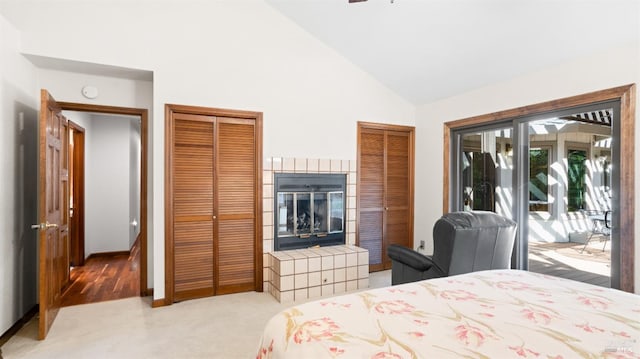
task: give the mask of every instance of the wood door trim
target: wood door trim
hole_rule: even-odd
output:
[[[635,208],[635,184],[634,180],[635,168],[634,148],[635,144],[635,125],[636,87],[635,83],[613,88],[521,107],[457,120],[444,123],[443,154],[443,213],[447,213],[449,209],[450,156],[451,148],[450,136],[452,131],[466,127],[487,124],[519,117],[528,116],[574,107],[615,100],[620,101],[621,120],[620,159],[620,261],[620,289],[629,292],[634,293],[634,277],[635,245],[634,240],[635,222],[634,218]]]
[[[370,122],[358,121],[358,128],[367,129],[377,130],[390,131],[404,132],[408,132],[415,133],[415,126],[400,125],[390,124],[378,123]]]
[[[148,227],[148,137],[148,109],[89,104],[65,102],[57,102],[62,110],[82,112],[89,112],[105,114],[113,114],[139,116],[141,121],[140,133],[141,137],[140,192],[140,274],[140,296],[147,296],[150,292],[148,285],[148,255],[147,257],[148,239],[147,235]]]
[[[68,155],[73,157],[73,190],[74,201],[83,205],[74,207],[73,213],[74,217],[71,221],[81,229],[71,233],[70,240],[71,245],[71,236],[76,237],[77,242],[75,247],[69,250],[74,251],[74,255],[78,260],[75,265],[80,266],[84,265],[85,259],[85,240],[84,236],[85,218],[85,141],[85,129],[71,120],[68,121],[69,128],[74,130],[74,141],[73,152]],[[78,148],[75,136],[82,137],[82,146]],[[76,131],[79,135],[75,135]]]
[[[249,111],[218,108],[212,108],[206,107],[185,105],[173,104],[165,104],[165,115],[169,109],[173,113],[179,113],[197,115],[220,117],[225,117],[234,118],[262,120],[262,113],[260,112]]]
[[[201,115],[193,114],[189,114],[176,112],[175,114],[174,112],[174,119],[183,120],[202,122],[210,123],[214,121],[214,119],[213,121],[214,116]]]
[[[390,131],[385,130],[383,136],[383,150],[384,148],[383,157],[383,193],[386,195],[383,197],[382,236],[381,261],[380,266],[382,267],[378,270],[386,270],[389,264],[385,259],[386,255],[386,247],[388,244],[388,225],[389,221],[388,214],[388,203],[387,199],[388,189],[388,153],[389,139],[388,132]]]
[[[200,116],[225,117],[238,120],[243,123],[248,120],[253,123],[255,134],[255,203],[254,215],[255,231],[254,245],[255,271],[254,275],[255,285],[252,289],[259,292],[263,292],[263,239],[262,231],[263,227],[262,218],[263,203],[262,156],[263,139],[262,138],[263,128],[262,121],[264,115],[260,112],[248,111],[173,104],[165,104],[165,148],[164,159],[165,169],[164,173],[165,187],[165,298],[160,300],[154,300],[154,306],[171,305],[174,301],[174,252],[173,248],[174,244],[173,231],[174,224],[173,217],[172,159],[174,155],[172,145],[174,135],[172,123],[177,114],[186,114]]]
[[[361,177],[361,157],[362,153],[361,146],[361,134],[369,130],[382,131],[384,136],[385,148],[386,146],[387,131],[408,133],[410,150],[409,153],[409,212],[409,236],[415,248],[414,237],[414,215],[415,159],[415,126],[398,125],[358,121],[357,124],[357,169],[356,192],[357,205],[356,214],[356,245],[359,245],[360,221]],[[370,265],[370,270],[380,270],[384,269],[384,257],[383,262],[379,265]],[[386,175],[386,148],[384,158],[385,168]],[[385,174],[384,185],[385,191],[387,186]],[[383,225],[383,236],[386,230],[385,225]],[[382,254],[387,253],[383,247]]]
[[[170,305],[174,303],[174,265],[173,261],[174,255],[174,239],[172,234],[174,226],[173,203],[173,188],[171,159],[174,157],[173,144],[174,133],[173,128],[173,123],[175,119],[171,105],[165,104],[165,149],[164,160],[165,206],[165,293],[163,301],[163,306]],[[156,302],[159,302],[159,298],[153,301],[153,307],[156,307]]]

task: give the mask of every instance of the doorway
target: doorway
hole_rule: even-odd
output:
[[[482,203],[488,200],[495,210],[517,221],[519,226],[512,268],[529,269],[529,241],[533,235],[555,236],[592,230],[590,211],[610,211],[611,287],[633,292],[634,239],[633,198],[633,138],[634,132],[632,103],[635,85],[621,87],[453,122],[445,124],[445,174],[450,175],[451,181],[445,180],[444,211],[465,210],[465,204],[480,199]],[[497,175],[492,178],[483,178],[480,164],[489,160],[480,155],[477,160],[476,171],[465,173],[465,166],[470,163],[470,154],[480,146],[480,153],[486,152],[496,164],[484,165],[503,171],[506,177]],[[602,185],[595,189],[595,174],[586,175],[586,165],[594,166],[597,162],[603,165],[610,164],[611,172],[599,174]],[[599,113],[610,113],[609,136],[603,128],[608,126],[594,116],[582,118],[581,114]],[[610,149],[597,148],[596,143],[609,137]],[[552,133],[536,133],[535,125],[555,129]],[[561,135],[571,127],[581,129],[571,138]],[[542,226],[545,218],[555,223],[550,232]],[[480,145],[465,147],[474,138],[480,141]],[[551,139],[555,136],[555,145],[550,146]],[[509,136],[504,136],[504,131],[509,132]],[[556,172],[555,177],[548,174]]]
[[[70,221],[71,225],[69,247],[70,283],[60,300],[62,306],[88,303],[151,294],[147,284],[147,203],[147,174],[146,170],[147,148],[147,110],[106,106],[58,102],[60,107],[69,119],[70,127],[69,142]],[[108,228],[100,230],[96,225],[114,223],[107,217],[118,216],[118,230],[114,233]],[[113,202],[118,200],[108,193],[113,192],[130,204],[128,208],[113,208]],[[85,192],[91,202],[85,205]],[[112,147],[117,140],[119,149]],[[92,124],[87,128],[79,123]],[[96,232],[101,232],[96,239]]]
[[[70,254],[69,247],[69,213],[71,196],[69,190],[69,134],[69,122],[61,111],[65,110],[86,112],[111,113],[140,116],[140,223],[141,227],[140,236],[140,292],[146,291],[147,269],[146,237],[147,221],[147,175],[146,171],[147,145],[147,110],[84,104],[58,102],[45,88],[40,93],[40,108],[38,134],[39,141],[38,152],[38,208],[38,222],[30,227],[39,231],[38,246],[39,305],[38,336],[40,340],[45,339],[56,317],[61,305],[61,298],[69,283]]]

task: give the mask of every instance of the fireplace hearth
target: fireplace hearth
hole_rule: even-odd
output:
[[[274,247],[275,251],[294,249],[345,244],[346,182],[346,174],[310,174],[288,173],[276,173],[274,179]]]

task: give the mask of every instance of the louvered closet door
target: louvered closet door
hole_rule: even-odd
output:
[[[411,200],[411,173],[410,164],[412,163],[411,154],[411,143],[410,134],[406,132],[386,131],[386,181],[385,200],[386,204],[385,235],[383,245],[383,257],[384,269],[391,269],[391,261],[386,254],[386,249],[389,244],[397,244],[411,248],[413,244],[411,230],[412,221]]]
[[[217,294],[254,290],[255,286],[255,222],[256,180],[255,175],[256,167],[255,149],[256,143],[255,122],[250,120],[217,117],[216,144],[217,150],[216,179],[217,197],[216,254]]]
[[[387,247],[391,244],[398,244],[412,248],[413,242],[413,127],[359,123],[359,139],[358,222],[357,242],[359,246],[368,249],[370,257],[370,271],[377,271],[391,268],[391,261],[387,255]]]
[[[359,215],[358,238],[359,246],[369,251],[369,258],[370,270],[374,271],[383,269],[384,263],[383,255],[387,252],[383,249],[384,228],[385,174],[384,156],[385,152],[385,132],[380,130],[367,130],[363,129],[360,133],[360,170],[358,206]]]
[[[183,114],[175,114],[173,125],[173,165],[172,182],[173,186],[174,254],[174,301],[214,295],[214,220],[213,193],[214,171],[214,117]]]

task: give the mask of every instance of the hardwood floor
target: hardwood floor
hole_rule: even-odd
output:
[[[605,287],[610,287],[610,243],[607,243],[605,251],[602,250],[604,244],[603,238],[594,238],[581,254],[584,245],[577,243],[529,243],[529,271],[535,272],[579,281]]]
[[[84,266],[73,268],[70,275],[70,284],[61,298],[61,306],[67,306],[112,300],[138,296],[140,292],[139,283],[139,270],[138,266],[140,254],[138,245],[134,245],[130,254],[126,252],[100,255],[87,258]]]

